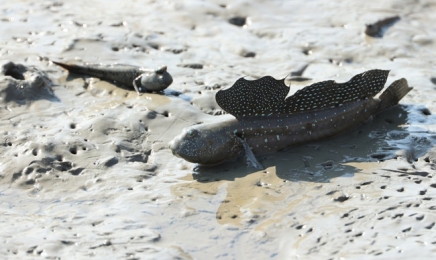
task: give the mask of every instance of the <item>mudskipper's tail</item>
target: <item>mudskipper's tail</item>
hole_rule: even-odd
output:
[[[97,69],[93,69],[86,66],[82,66],[74,64],[70,64],[53,61],[51,61],[55,64],[69,71],[70,72],[91,76],[97,77],[101,77],[103,76],[101,71]]]
[[[65,69],[70,71],[74,70],[74,67],[76,66],[68,64],[54,61],[51,61],[55,64]]]
[[[402,78],[393,82],[379,97],[381,101],[380,107],[380,111],[396,105],[407,93],[413,89],[412,87],[409,87],[406,79]]]

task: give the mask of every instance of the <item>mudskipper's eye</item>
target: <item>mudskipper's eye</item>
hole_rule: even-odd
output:
[[[198,131],[194,129],[188,131],[188,136],[191,137],[196,137],[198,135]]]

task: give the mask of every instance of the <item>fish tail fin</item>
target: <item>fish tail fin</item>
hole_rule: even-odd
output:
[[[93,76],[95,76],[89,72],[90,71],[85,68],[84,67],[73,64],[61,63],[62,62],[51,61],[55,64],[70,72],[81,74],[83,74]],[[98,75],[94,75],[96,76],[100,76]]]
[[[67,70],[69,70],[71,66],[67,64],[59,62],[53,61],[51,62]]]
[[[379,98],[381,101],[380,107],[380,111],[396,105],[407,93],[413,89],[412,87],[409,87],[406,79],[402,78],[393,82],[380,96]]]

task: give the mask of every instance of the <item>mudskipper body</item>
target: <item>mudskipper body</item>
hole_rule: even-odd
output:
[[[378,98],[374,98],[383,88],[388,76],[389,71],[383,70],[371,70],[355,76],[346,83],[337,83],[332,80],[316,83],[300,90],[290,97],[286,97],[290,88],[284,84],[284,79],[277,80],[269,76],[256,80],[251,81],[241,78],[229,89],[218,91],[215,98],[218,104],[222,109],[236,118],[216,123],[196,125],[187,128],[170,143],[170,148],[174,154],[190,162],[207,165],[217,164],[244,156],[250,164],[257,168],[263,168],[254,155],[280,151],[293,146],[334,136],[361,125],[372,116],[398,103],[411,89],[405,79],[394,81]]]
[[[136,66],[116,64],[114,65],[89,64],[81,65],[61,63],[52,61],[53,63],[73,73],[81,74],[119,83],[130,88],[134,88],[139,95],[140,92],[151,91],[161,91],[167,88],[173,81],[172,77],[167,71],[167,67],[163,66],[155,70],[142,68]]]

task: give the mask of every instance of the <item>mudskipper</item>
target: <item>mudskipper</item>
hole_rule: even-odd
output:
[[[207,165],[217,164],[244,156],[250,164],[261,170],[262,166],[254,156],[258,154],[273,153],[297,145],[327,138],[343,133],[362,124],[372,116],[398,103],[411,89],[404,78],[394,81],[378,98],[374,98],[383,88],[389,74],[388,70],[370,70],[355,76],[345,83],[337,83],[332,80],[320,82],[306,87],[298,91],[292,96],[286,97],[289,91],[289,87],[285,85],[284,80],[277,80],[270,76],[251,81],[241,78],[229,89],[218,91],[215,98],[218,104],[222,109],[235,117],[234,119],[215,123],[197,125],[184,129],[182,133],[169,143],[173,154],[190,162]]]
[[[99,78],[105,80],[116,82],[130,88],[134,88],[138,94],[141,92],[150,91],[161,91],[167,88],[173,81],[172,77],[167,71],[167,67],[163,66],[155,70],[142,68],[136,66],[116,64],[112,65],[90,64],[81,65],[69,64],[52,61],[55,64],[71,72]]]

